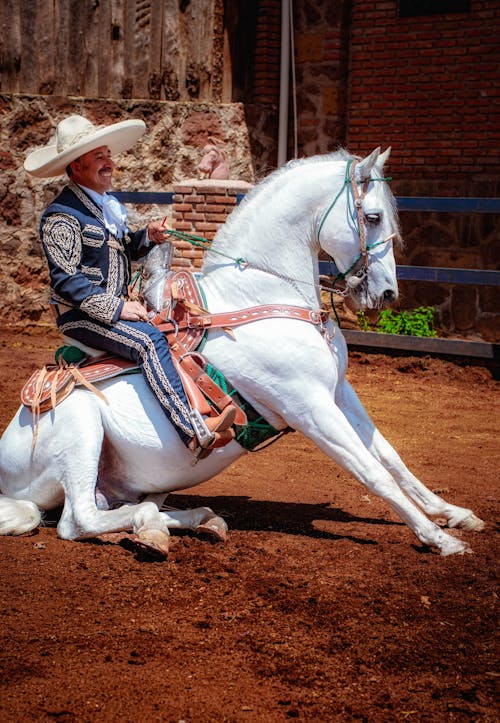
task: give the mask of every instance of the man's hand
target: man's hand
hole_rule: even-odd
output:
[[[145,307],[138,301],[125,301],[122,308],[120,315],[120,319],[131,321],[148,321],[148,313]]]
[[[154,221],[149,223],[147,228],[148,232],[148,237],[153,243],[160,244],[168,241],[168,237],[167,237],[164,232],[170,229],[170,227],[164,218],[163,221]]]

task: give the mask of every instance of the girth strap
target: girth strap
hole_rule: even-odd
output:
[[[187,313],[185,317],[177,323],[178,329],[191,328],[205,329],[210,328],[229,328],[265,319],[276,318],[285,318],[305,321],[317,325],[325,325],[329,317],[328,311],[322,309],[312,310],[300,307],[277,304],[269,304],[228,312],[213,313],[207,312],[196,314]],[[168,332],[172,327],[172,322],[167,318],[162,317],[162,311],[158,315],[161,319],[160,323],[154,322],[161,331]]]

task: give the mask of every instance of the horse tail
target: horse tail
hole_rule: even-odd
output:
[[[40,510],[34,502],[23,500],[16,500],[0,493],[0,535],[20,535],[30,531],[38,527],[42,519],[42,515]]]

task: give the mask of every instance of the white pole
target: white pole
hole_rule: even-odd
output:
[[[278,167],[286,163],[287,159],[288,125],[289,82],[290,42],[290,17],[289,0],[282,0],[281,5],[281,51],[280,74],[280,91],[279,114],[278,147]]]

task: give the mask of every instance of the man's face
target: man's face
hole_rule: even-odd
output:
[[[72,180],[81,185],[102,194],[110,190],[114,166],[108,146],[101,146],[81,156],[70,164],[72,171]]]

